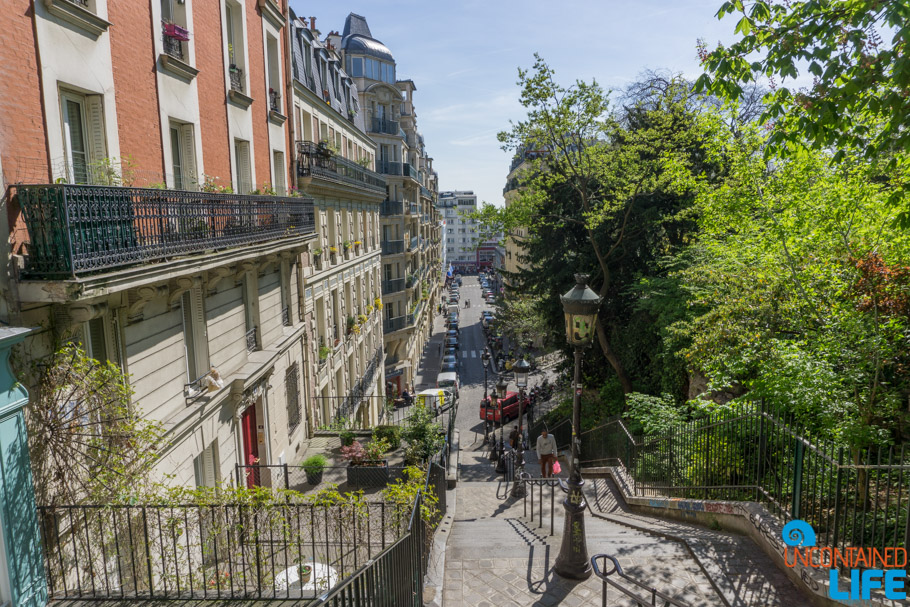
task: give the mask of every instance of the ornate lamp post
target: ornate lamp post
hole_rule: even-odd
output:
[[[520,471],[524,472],[523,445],[523,404],[525,397],[524,391],[527,385],[531,367],[530,363],[523,357],[520,361],[513,366],[513,370],[516,384],[519,389],[519,420],[518,429],[519,433],[516,459],[516,463],[519,467]],[[524,497],[525,493],[525,488],[524,483],[520,481],[520,474],[516,474],[514,480],[511,495],[516,498]]]
[[[500,459],[499,446],[496,441],[495,430],[495,419],[494,421],[491,436],[491,444],[492,442],[491,452],[489,457],[491,461],[496,461]],[[489,399],[487,402],[487,406],[485,410],[485,416],[490,409],[494,409],[494,419],[495,417],[495,409],[498,403],[499,396],[494,386],[492,393],[489,394]]]
[[[586,549],[584,518],[585,502],[579,461],[580,441],[580,429],[581,359],[583,348],[591,344],[598,311],[602,298],[586,286],[588,276],[584,274],[575,274],[576,285],[561,298],[565,316],[568,343],[574,346],[575,362],[573,388],[574,392],[571,453],[570,471],[567,495],[564,501],[565,519],[561,548],[555,564],[555,572],[561,576],[572,579],[587,579],[592,572]]]
[[[499,443],[499,459],[495,471],[498,473],[506,473],[506,466],[504,444],[504,430],[503,403],[507,394],[508,385],[501,375],[495,389],[499,392],[498,404],[499,408],[500,432]]]

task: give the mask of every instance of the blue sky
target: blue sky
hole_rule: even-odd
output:
[[[711,47],[719,40],[730,42],[735,21],[731,16],[719,22],[714,16],[722,0],[629,0],[622,2],[511,0],[410,0],[315,2],[289,1],[299,17],[317,16],[317,26],[323,36],[332,30],[343,31],[344,19],[350,11],[365,16],[374,36],[388,46],[396,59],[398,78],[412,78],[417,86],[415,97],[418,125],[440,177],[440,189],[474,190],[480,199],[500,206],[511,155],[501,150],[495,134],[525,114],[518,101],[517,67],[531,67],[534,53],[539,52],[557,72],[557,78],[564,83],[594,78],[606,88],[621,89],[646,69],[667,69],[693,77],[701,73],[696,56],[696,41],[703,37]]]

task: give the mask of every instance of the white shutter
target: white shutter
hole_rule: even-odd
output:
[[[86,96],[86,107],[89,141],[89,145],[90,163],[96,163],[107,158],[106,133],[105,135],[103,104],[103,97],[99,95]]]
[[[250,162],[249,146],[249,142],[237,142],[238,184],[238,190],[240,194],[246,194],[250,192],[252,188],[251,186],[252,182]]]
[[[182,161],[182,170],[184,187],[188,190],[197,190],[199,181],[195,163],[195,147],[194,128],[192,124],[184,124],[180,126],[180,137]]]
[[[193,329],[194,351],[197,373],[197,377],[202,375],[208,371],[209,367],[209,358],[206,321],[205,316],[202,287],[195,287],[191,290],[192,296],[192,319]]]
[[[186,291],[182,296],[181,305],[181,309],[183,318],[184,334],[185,353],[188,377],[188,381],[194,381],[201,375],[196,364],[195,348],[195,339],[192,307],[193,309],[191,293]]]

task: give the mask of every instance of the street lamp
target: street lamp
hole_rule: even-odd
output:
[[[488,412],[492,409],[494,410],[494,419],[495,417],[495,408],[499,398],[495,386],[493,390],[489,395],[486,405],[484,416],[487,417]],[[496,461],[500,459],[499,447],[497,444],[495,434],[495,420],[493,426],[491,440],[492,445],[489,459],[492,461]]]
[[[517,454],[516,459],[521,472],[524,472],[523,445],[523,404],[525,396],[524,391],[527,386],[531,366],[524,357],[513,366],[513,370],[516,384],[519,389],[519,413],[518,436]],[[524,497],[525,493],[524,483],[520,479],[520,474],[515,475],[511,496],[517,498]]]
[[[499,459],[495,471],[498,473],[504,473],[506,470],[506,466],[504,446],[504,427],[503,402],[506,398],[507,394],[508,384],[501,375],[496,387],[499,394],[498,404],[499,408],[500,428],[499,451]]]
[[[488,399],[487,386],[487,374],[489,362],[491,357],[490,352],[488,347],[485,347],[481,356],[483,364],[484,376],[484,399]],[[484,418],[484,429],[485,431],[484,440],[485,445],[490,439],[489,435],[490,423],[486,418],[486,412]]]
[[[592,572],[586,549],[584,518],[585,502],[579,461],[580,441],[580,431],[581,359],[583,348],[591,343],[598,311],[602,298],[586,286],[588,276],[584,274],[575,274],[576,285],[561,298],[565,316],[567,340],[574,348],[575,360],[573,389],[574,393],[570,471],[567,495],[564,501],[565,515],[564,528],[560,552],[555,563],[555,572],[563,577],[573,579],[587,579]]]

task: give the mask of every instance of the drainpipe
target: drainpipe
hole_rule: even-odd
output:
[[[297,187],[296,154],[296,147],[294,123],[295,113],[292,67],[293,53],[293,40],[290,16],[289,0],[285,0],[284,13],[287,32],[284,51],[285,91],[286,106],[289,114],[287,122],[287,130],[289,141],[290,161],[289,165],[290,179],[288,183]]]

